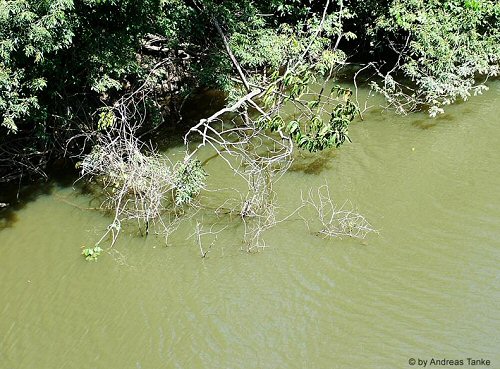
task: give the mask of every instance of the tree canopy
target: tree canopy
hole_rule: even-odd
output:
[[[427,109],[432,116],[442,112],[444,106],[485,90],[484,80],[498,75],[500,59],[500,3],[493,0],[409,0],[375,1],[250,0],[234,1],[194,0],[0,0],[0,182],[35,172],[39,173],[50,158],[68,154],[67,140],[80,132],[98,128],[101,108],[112,106],[121,96],[139,87],[155,73],[156,93],[147,96],[148,116],[144,123],[168,124],[168,117],[159,113],[159,95],[181,96],[199,87],[219,88],[227,93],[229,102],[234,102],[245,93],[240,76],[227,52],[228,46],[250,83],[260,83],[273,73],[299,62],[306,68],[314,68],[316,74],[328,74],[330,67],[351,60],[373,65],[380,76],[373,81],[373,88],[383,94],[397,112],[404,113],[418,109]],[[83,149],[77,145],[70,150]]]

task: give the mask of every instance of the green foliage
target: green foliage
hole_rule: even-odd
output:
[[[47,115],[57,114],[71,120],[75,117],[76,111],[81,110],[81,98],[76,101],[71,100],[75,94],[87,94],[93,91],[101,94],[122,89],[124,77],[134,75],[134,79],[145,74],[136,56],[142,38],[146,33],[156,31],[155,19],[161,16],[161,0],[132,1],[88,0],[84,1],[62,0],[17,0],[13,1],[1,0],[0,5],[0,113],[3,117],[2,125],[12,132],[20,129],[19,125],[27,120],[48,126]],[[94,107],[87,102],[88,115]]]
[[[82,252],[82,254],[88,262],[89,261],[97,261],[97,258],[102,254],[100,253],[104,250],[101,247],[97,246],[96,246],[92,248],[84,248]]]
[[[19,129],[17,121],[24,118],[33,110],[39,108],[38,93],[47,86],[47,78],[42,74],[38,73],[48,62],[45,57],[69,46],[74,35],[68,24],[67,14],[74,8],[72,0],[36,1],[27,1],[23,0],[9,1],[0,1],[0,114],[3,118],[1,124],[11,132],[15,132]]]
[[[188,64],[195,86],[218,87],[234,93],[233,70],[213,24],[214,17],[220,22],[244,68],[254,69],[278,68],[299,55],[312,40],[310,56],[318,59],[325,55],[325,60],[333,60],[324,50],[341,27],[335,11],[328,15],[321,36],[313,39],[312,35],[320,20],[323,7],[296,1],[259,1],[223,2],[208,0],[189,2],[178,0],[86,0],[82,1],[64,0],[18,0],[12,1],[2,0],[0,4],[0,113],[2,117],[0,127],[11,133],[19,132],[29,138],[36,151],[45,151],[57,144],[53,141],[67,139],[64,134],[80,130],[82,123],[87,124],[93,112],[103,106],[102,99],[108,106],[122,89],[139,85],[145,79],[148,69],[157,61],[141,51],[141,43],[147,34],[160,35],[166,48],[182,49],[197,60]],[[265,16],[276,12],[277,18]],[[56,146],[64,146],[64,142],[59,142]],[[44,143],[39,149],[35,148],[40,143]]]
[[[429,112],[433,115],[443,111],[442,107],[454,102],[458,98],[465,100],[472,94],[480,93],[487,87],[476,83],[476,77],[481,76],[485,78],[500,75],[500,3],[496,1],[457,0],[439,1],[409,0],[396,0],[391,3],[388,13],[378,19],[377,26],[391,41],[400,46],[399,50],[401,58],[400,63],[401,70],[416,86],[413,93],[419,101],[429,107]]]
[[[342,27],[342,19],[351,18],[352,14],[346,8],[340,13],[335,12],[327,15],[321,27],[321,34],[315,34],[320,25],[322,13],[313,13],[307,18],[294,24],[284,23],[270,27],[264,23],[259,28],[253,29],[244,28],[231,34],[231,46],[234,53],[241,65],[247,68],[254,69],[270,68],[275,70],[295,60],[296,61],[308,48],[308,62],[313,63],[322,61],[327,65],[334,62],[339,63],[345,61],[345,55],[340,52],[328,50],[332,47],[332,40],[340,34],[349,39],[354,39],[355,35],[350,32],[344,33]],[[276,8],[284,11],[292,6],[282,4]],[[299,6],[299,1],[294,6]]]
[[[204,187],[207,174],[203,168],[200,161],[197,159],[190,160],[178,163],[174,169],[173,178],[174,176],[175,194],[175,203],[179,206],[190,203],[193,199]]]
[[[108,109],[104,109],[103,111],[99,113],[98,130],[104,130],[108,128],[113,126],[115,121],[115,116],[112,110]]]
[[[334,86],[331,93],[342,94],[344,101],[335,105],[329,114],[329,119],[326,121],[319,115],[314,116],[311,120],[307,121],[301,125],[299,122],[294,120],[288,123],[285,130],[292,137],[299,148],[312,152],[320,151],[334,147],[338,147],[342,145],[348,137],[348,129],[350,122],[354,119],[358,112],[358,108],[350,99],[352,93],[350,90],[341,88],[338,86]]]
[[[352,91],[334,84],[330,91],[330,96],[316,95],[315,99],[307,101],[302,98],[303,94],[308,93],[314,77],[310,69],[303,67],[294,72],[288,71],[285,75],[278,79],[278,73],[273,74],[270,78],[274,78],[282,85],[283,91],[287,94],[285,100],[298,104],[302,112],[297,118],[287,122],[279,112],[271,118],[264,116],[259,119],[260,126],[274,132],[280,131],[290,135],[298,148],[311,152],[315,152],[341,146],[348,138],[348,127],[359,111],[356,105],[351,101]],[[278,97],[273,93],[275,86],[271,85],[263,98],[263,102],[268,106],[272,106]]]

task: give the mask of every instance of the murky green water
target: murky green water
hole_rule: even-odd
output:
[[[500,83],[483,96],[448,109],[447,115],[433,121],[420,114],[404,118],[373,110],[350,129],[353,142],[340,150],[300,160],[278,185],[278,196],[284,215],[299,204],[300,191],[328,182],[338,203],[350,199],[381,233],[363,240],[324,240],[307,231],[299,218],[280,225],[266,234],[267,250],[253,255],[241,251],[242,228],[237,221],[225,222],[230,226],[222,233],[206,259],[201,259],[197,246],[186,238],[192,231],[191,224],[181,227],[166,246],[161,238],[122,234],[113,255],[104,255],[95,263],[86,262],[80,254],[80,246],[95,243],[110,219],[88,208],[96,205],[94,200],[66,185],[54,184],[3,220],[0,235],[0,369],[115,368],[407,368],[409,358],[465,359],[469,357],[490,359],[492,368],[500,368]],[[219,159],[207,163],[212,189],[232,181]]]

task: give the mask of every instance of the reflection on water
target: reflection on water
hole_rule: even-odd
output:
[[[144,239],[133,229],[123,232],[114,251],[95,262],[85,262],[79,248],[96,242],[109,222],[109,217],[93,209],[99,201],[67,182],[54,182],[22,196],[24,202],[0,214],[6,226],[0,231],[0,368],[362,368],[406,368],[410,357],[462,359],[473,357],[490,359],[493,367],[500,365],[498,346],[500,330],[500,226],[500,126],[498,121],[500,88],[497,83],[485,95],[460,105],[449,107],[447,115],[432,121],[421,115],[402,117],[373,110],[365,115],[365,121],[351,125],[352,144],[316,155],[301,154],[289,173],[277,185],[280,215],[287,215],[300,204],[300,192],[328,183],[338,204],[349,199],[381,233],[367,238],[363,243],[356,240],[325,240],[308,231],[297,216],[266,233],[268,249],[258,254],[241,253],[242,226],[236,217],[201,214],[179,228],[166,245],[163,238],[152,235]],[[189,238],[194,223],[202,218],[207,225],[228,226],[213,245],[208,258],[202,259],[195,243]],[[206,160],[210,189],[238,185],[238,179],[228,173],[221,159]],[[228,194],[208,192],[204,201],[218,203]]]

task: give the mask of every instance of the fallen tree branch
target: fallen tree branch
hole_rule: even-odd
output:
[[[246,78],[240,65],[234,55],[232,51],[225,35],[217,20],[213,17],[213,22],[222,40],[227,53],[231,60],[233,65],[236,69],[248,93],[251,91],[249,84]]]

